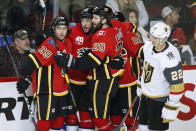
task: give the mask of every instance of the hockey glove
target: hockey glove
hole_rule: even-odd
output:
[[[54,57],[56,62],[58,66],[65,68],[67,68],[68,66],[68,68],[72,67],[75,63],[75,58],[73,58],[73,55],[62,53],[57,53]]]
[[[165,105],[162,110],[162,116],[161,116],[163,119],[163,123],[168,123],[174,121],[176,119],[179,112],[179,104],[177,104],[173,102],[167,101],[165,104]]]
[[[91,52],[91,49],[87,48],[82,48],[78,50],[78,57],[81,57],[85,55],[88,55],[89,52]]]
[[[18,94],[24,93],[27,88],[28,88],[31,83],[31,77],[29,76],[25,76],[27,77],[22,77],[22,79],[20,79],[17,83],[17,87],[16,85],[17,91],[20,93]]]
[[[113,57],[115,58],[107,64],[113,69],[123,69],[126,61],[125,60],[124,58],[120,56],[115,56],[117,57]]]
[[[137,96],[141,97],[142,95],[142,90],[140,86],[141,85],[139,85],[136,90]]]

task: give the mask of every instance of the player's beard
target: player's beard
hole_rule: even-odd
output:
[[[96,28],[94,25],[92,31],[94,33],[101,29],[102,27],[101,21],[100,23],[96,24]]]

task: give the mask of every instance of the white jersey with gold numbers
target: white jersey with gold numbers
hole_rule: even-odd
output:
[[[144,45],[143,54],[144,52],[144,62],[143,71],[141,79],[141,83],[142,93],[146,96],[153,98],[167,97],[171,92],[171,89],[173,89],[173,87],[177,87],[174,92],[178,92],[181,90],[179,84],[180,86],[183,82],[181,64],[181,59],[178,51],[176,47],[174,47],[171,43],[167,42],[165,49],[160,52],[155,51],[151,42],[152,41],[146,41]]]

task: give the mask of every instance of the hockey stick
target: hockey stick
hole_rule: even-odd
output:
[[[12,63],[15,71],[18,79],[19,79],[20,75],[19,77],[19,73],[16,65],[14,61],[14,59],[10,51],[9,44],[5,33],[3,33],[3,37],[6,44],[6,47],[10,57]],[[28,98],[25,92],[24,91],[23,96],[25,100],[26,104],[27,107],[32,120],[35,127],[36,131],[38,131],[35,119],[32,111],[31,108]]]
[[[121,127],[123,127],[123,125],[128,116],[129,116],[130,112],[133,108],[135,104],[139,97],[140,96],[136,96],[133,101],[133,102],[125,115],[122,120],[118,127],[114,129],[110,130],[111,131],[120,131]]]
[[[137,117],[140,109],[141,101],[141,97],[139,97],[139,103],[135,117],[134,122],[132,127],[132,131],[134,131],[134,130],[136,123]]]
[[[43,0],[39,0],[40,2],[40,4],[43,10],[43,17],[42,26],[42,30],[43,32],[45,28],[45,24],[46,12],[46,6]]]
[[[67,68],[63,68],[63,75],[68,85],[68,89],[72,99],[72,101],[76,109],[77,109],[76,101],[72,91],[71,89],[70,82],[67,72]],[[57,51],[58,49],[57,54],[61,55],[59,54],[61,54],[58,47],[56,45]],[[66,53],[65,51],[64,53]],[[55,40],[55,39],[54,38],[54,40]]]
[[[77,107],[76,103],[75,98],[71,89],[70,82],[66,69],[67,68],[63,68],[64,76],[64,77],[66,80],[68,84],[69,93],[70,93],[73,103],[76,109],[77,109]]]

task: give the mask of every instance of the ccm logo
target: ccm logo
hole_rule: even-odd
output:
[[[17,102],[21,102],[22,104],[22,109],[20,117],[21,120],[28,119],[29,119],[29,114],[28,109],[26,105],[25,100],[23,97],[18,97],[17,101],[15,98],[8,97],[10,98],[0,98],[0,116],[2,116],[2,114],[5,114],[5,116],[8,122],[9,121],[15,120],[15,115],[14,117],[13,111],[16,106]],[[30,104],[32,100],[32,97],[28,97]],[[2,105],[6,105],[6,107],[4,106]]]
[[[190,112],[184,112],[180,111],[178,115],[178,119],[183,120],[185,121],[190,120],[196,115],[196,102],[193,100],[189,98],[184,95],[181,99],[180,102],[185,105],[188,106],[190,110],[188,111]],[[189,83],[185,83],[185,90],[188,91],[194,92],[195,86],[195,84]]]

